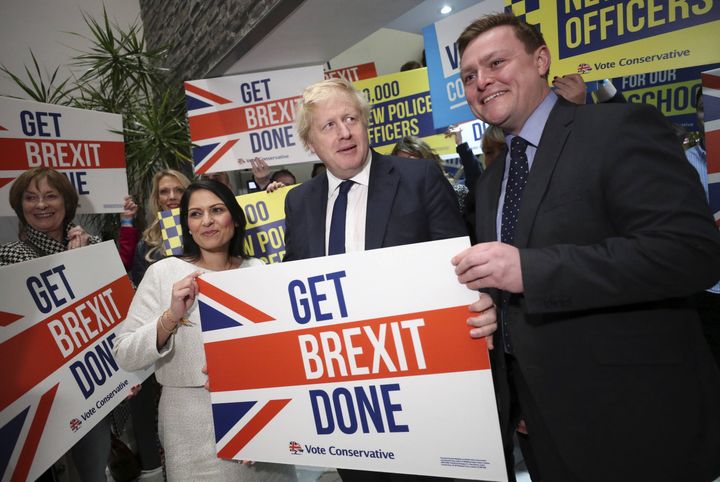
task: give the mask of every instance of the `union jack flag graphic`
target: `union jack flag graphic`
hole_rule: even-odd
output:
[[[298,455],[302,453],[303,453],[303,449],[301,445],[298,442],[294,441],[290,441],[289,444],[289,451],[294,455]]]
[[[703,89],[704,121],[705,131],[705,141],[707,157],[709,201],[716,224],[720,229],[720,68],[701,73]]]
[[[582,74],[584,74],[593,70],[591,66],[589,64],[585,63],[580,63],[577,68],[577,73]]]
[[[82,423],[79,419],[75,418],[74,418],[70,421],[69,425],[73,432],[76,432],[80,427]]]

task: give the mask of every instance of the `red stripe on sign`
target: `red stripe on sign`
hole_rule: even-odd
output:
[[[123,141],[102,141],[82,140],[9,138],[0,140],[0,150],[3,154],[2,170],[26,170],[33,167],[50,167],[60,170],[77,170],[111,168],[125,168],[124,145]]]
[[[0,189],[16,179],[14,178],[0,178]]]
[[[226,459],[231,459],[255,437],[292,399],[282,399],[280,400],[269,400],[263,407],[222,449],[218,451],[218,457]]]
[[[374,62],[362,64],[354,66],[343,68],[326,71],[324,73],[324,79],[337,78],[341,78],[353,82],[370,78],[373,78],[377,76],[376,68]]]
[[[716,130],[705,132],[705,142],[706,152],[711,153],[715,152],[716,153],[720,152],[720,129]],[[717,173],[720,172],[720,155],[707,155],[707,170],[709,174]]]
[[[188,120],[191,134],[191,141],[196,142],[223,136],[228,136],[249,131],[266,128],[290,124],[293,122],[295,109],[300,96],[284,98],[215,112],[190,116]]]
[[[203,174],[209,170],[216,162],[238,142],[238,138],[234,140],[228,141],[206,161],[198,168],[195,171],[197,175]]]
[[[102,338],[105,334],[125,318],[134,292],[126,275],[81,299],[76,300],[73,304],[37,323],[24,331],[0,344],[0,367],[15,367],[1,372],[0,376],[0,410],[4,409],[24,394],[57,370],[78,353]]]
[[[8,312],[0,311],[0,326],[8,326],[18,320],[24,318],[24,315],[20,315]]]
[[[200,278],[197,279],[200,293],[230,309],[244,318],[255,323],[274,321],[275,319],[269,315],[252,306],[233,296],[219,288]]]
[[[466,321],[472,314],[465,305],[451,308],[393,316],[328,326],[315,325],[311,328],[215,342],[205,344],[208,365],[211,369],[212,388],[213,392],[316,384],[437,374],[489,369],[490,365],[485,339],[471,339]],[[252,366],[253,370],[244,371],[239,377],[237,367]],[[284,354],[280,363],[277,357],[278,352]]]
[[[26,481],[36,453],[38,445],[46,424],[52,404],[60,384],[56,384],[40,398],[37,409],[21,452],[18,461],[17,465],[11,479],[12,482]]]
[[[720,89],[720,76],[715,74],[711,74],[701,73],[701,78],[703,87],[714,89]]]
[[[186,91],[193,93],[204,98],[215,102],[219,104],[227,104],[233,102],[230,100],[225,98],[206,90],[189,83],[190,82],[185,82],[184,86]]]

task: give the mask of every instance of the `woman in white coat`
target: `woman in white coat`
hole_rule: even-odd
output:
[[[231,191],[224,185],[215,181],[199,181],[188,186],[181,200],[181,226],[184,234],[183,253],[182,257],[168,257],[151,265],[139,286],[115,344],[114,353],[117,361],[126,370],[139,370],[155,364],[157,381],[163,386],[159,409],[159,435],[165,452],[168,481],[255,481],[292,481],[296,479],[294,466],[260,463],[249,465],[220,459],[216,456],[210,394],[204,387],[207,377],[201,371],[205,362],[197,301],[198,287],[196,278],[205,272],[226,270],[261,265],[261,260],[244,257],[243,240],[245,232],[245,218]]]

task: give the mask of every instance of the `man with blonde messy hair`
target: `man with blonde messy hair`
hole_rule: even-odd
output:
[[[296,118],[299,135],[306,148],[317,155],[327,169],[326,173],[317,176],[290,191],[286,199],[285,261],[301,259],[415,243],[467,235],[452,188],[435,162],[428,160],[409,159],[380,155],[369,148],[368,133],[369,106],[363,95],[343,79],[328,79],[305,88]],[[483,294],[472,306],[479,313],[467,322],[483,335],[491,333],[494,328],[495,317],[490,296]],[[343,482],[366,481],[407,481],[434,480],[427,477],[339,469]]]

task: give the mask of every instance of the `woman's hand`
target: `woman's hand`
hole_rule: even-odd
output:
[[[285,184],[279,181],[274,181],[269,183],[265,189],[267,193],[271,193],[277,190],[278,189],[286,186]]]
[[[138,206],[134,202],[131,196],[125,196],[124,199],[123,209],[125,210],[121,214],[121,220],[132,221],[136,215],[138,211]]]
[[[139,384],[135,385],[130,388],[130,392],[125,399],[126,401],[131,399],[135,397],[141,390],[143,385]]]
[[[250,160],[250,162],[254,179],[260,190],[264,189],[270,182],[270,169],[268,165],[265,161],[258,157]]]
[[[198,285],[196,279],[203,273],[200,271],[196,271],[185,277],[173,284],[170,308],[170,316],[175,323],[177,325],[192,305],[198,293]]]
[[[68,250],[86,246],[89,244],[90,236],[81,226],[75,226],[69,230],[67,235],[68,239],[68,244],[67,248]]]

